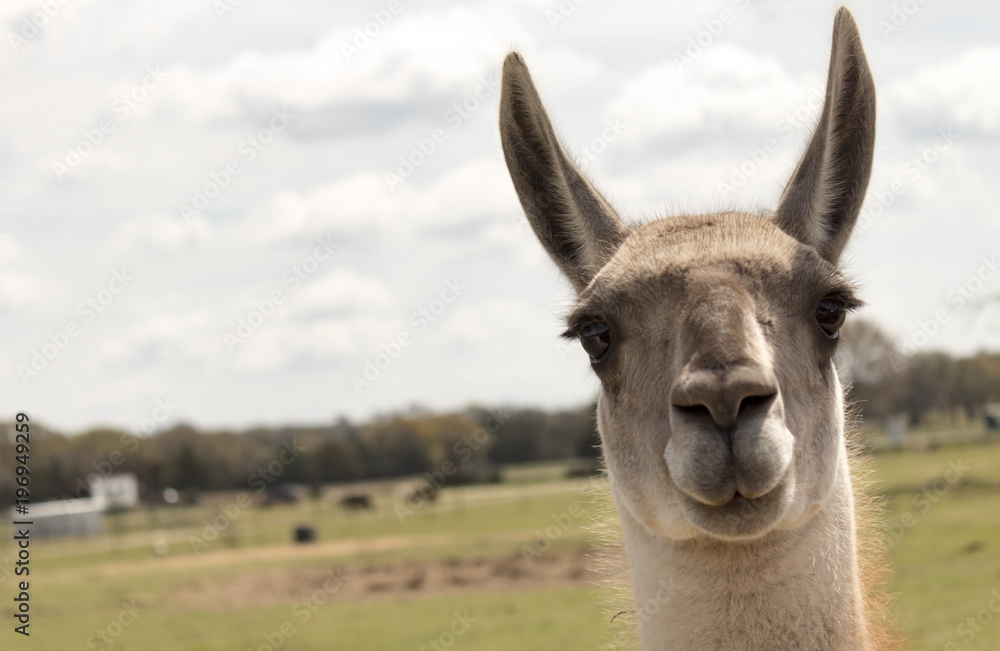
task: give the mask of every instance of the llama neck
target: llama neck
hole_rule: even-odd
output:
[[[622,519],[636,599],[636,611],[644,651],[664,651],[668,649],[868,649],[857,566],[853,498],[846,458],[842,457],[834,491],[824,508],[795,531],[773,531],[761,539],[747,543],[725,543],[701,540],[674,541],[655,536],[624,511]]]

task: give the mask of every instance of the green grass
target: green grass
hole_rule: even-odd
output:
[[[341,565],[467,558],[491,558],[514,554],[575,502],[588,503],[585,480],[553,480],[546,471],[538,483],[470,487],[444,491],[440,504],[423,507],[400,523],[390,491],[378,494],[376,511],[349,515],[331,506],[311,504],[245,511],[196,558],[187,543],[218,510],[216,504],[159,514],[159,524],[171,543],[166,559],[152,556],[148,513],[122,515],[122,533],[85,541],[34,542],[32,549],[32,635],[29,643],[12,633],[10,619],[0,634],[0,648],[54,650],[102,648],[93,636],[99,628],[117,634],[116,618],[133,599],[142,611],[107,648],[117,650],[238,651],[268,649],[266,634],[275,642],[284,622],[296,630],[279,648],[288,651],[319,649],[418,649],[448,630],[457,611],[476,619],[449,649],[591,649],[611,631],[593,588],[582,586],[411,597],[386,597],[358,602],[337,600],[318,606],[306,622],[291,598],[236,608],[185,601],[176,595],[191,594],[192,586],[228,585],[263,572],[323,571]],[[910,639],[908,650],[941,650],[951,640],[965,650],[996,651],[1000,637],[1000,615],[994,615],[970,641],[959,626],[988,606],[992,590],[1000,589],[1000,492],[987,486],[1000,480],[1000,445],[945,446],[934,451],[878,454],[874,460],[881,487],[889,496],[884,523],[891,537],[897,613]],[[578,519],[559,537],[556,547],[584,547],[592,541],[585,517]],[[292,525],[304,521],[318,526],[320,545],[295,548],[287,543]],[[13,595],[14,577],[5,579],[0,594],[8,604]],[[949,468],[964,466],[959,482],[949,484]],[[8,536],[0,548],[0,559],[12,555]],[[516,478],[523,483],[537,470],[528,469]],[[634,623],[617,620],[617,631]]]
[[[214,651],[276,648],[278,641],[286,651],[325,651],[330,649],[394,651],[419,648],[430,641],[452,643],[450,648],[488,651],[574,649],[590,647],[605,634],[606,620],[595,605],[590,588],[574,588],[525,593],[476,594],[378,602],[339,603],[322,606],[314,613],[288,605],[254,608],[232,613],[176,612],[149,609],[139,614],[134,624],[125,628],[108,648],[141,651]],[[88,636],[95,635],[95,622],[109,621],[109,613],[99,605],[103,601],[38,614],[30,647],[63,650],[86,648]]]
[[[894,566],[893,591],[898,595],[897,612],[912,642],[908,647],[917,651],[943,649],[949,641],[955,642],[964,650],[995,651],[1000,648],[1000,613],[992,614],[991,621],[969,641],[957,628],[987,606],[993,589],[1000,593],[1000,492],[975,486],[1000,483],[1000,445],[989,445],[955,445],[923,453],[886,453],[875,457],[878,475],[891,496],[887,505],[886,521]]]

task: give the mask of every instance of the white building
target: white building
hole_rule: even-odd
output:
[[[103,478],[93,474],[88,481],[91,491],[91,499],[103,505],[104,510],[115,510],[130,509],[136,507],[139,501],[139,485],[136,475],[129,473],[124,473]]]
[[[14,522],[25,521],[33,523],[28,525],[13,524],[15,529],[28,529],[32,538],[51,538],[73,536],[85,536],[101,534],[104,530],[104,509],[92,499],[84,499],[64,500],[31,504],[27,515],[11,514]]]
[[[14,525],[15,529],[28,529],[32,538],[48,538],[97,535],[104,532],[104,515],[107,511],[134,508],[139,502],[138,481],[134,474],[126,473],[103,478],[94,474],[88,480],[91,492],[91,498],[53,501],[28,505],[28,514],[20,515],[11,509],[11,520],[16,521],[28,521],[30,525]]]

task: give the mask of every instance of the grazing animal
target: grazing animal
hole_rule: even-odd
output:
[[[373,509],[373,504],[370,494],[366,493],[351,493],[343,496],[339,501],[340,506],[347,510],[353,511],[365,509]]]
[[[880,597],[869,598],[859,538],[843,392],[833,361],[845,315],[862,304],[838,264],[858,216],[871,174],[875,133],[875,90],[856,24],[845,7],[836,14],[825,101],[814,132],[773,213],[722,212],[666,218],[635,226],[626,224],[574,164],[560,144],[521,55],[512,51],[504,61],[499,123],[504,156],[521,205],[537,237],[577,292],[564,337],[580,340],[600,381],[597,419],[610,488],[621,523],[642,649],[865,650],[886,647]]]

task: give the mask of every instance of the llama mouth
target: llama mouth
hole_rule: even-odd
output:
[[[747,497],[737,491],[729,501],[720,505],[711,505],[705,504],[681,492],[680,505],[688,521],[699,530],[711,537],[729,540],[745,540],[760,537],[776,527],[788,509],[792,500],[792,483],[785,478],[774,489],[763,495],[756,497]]]

